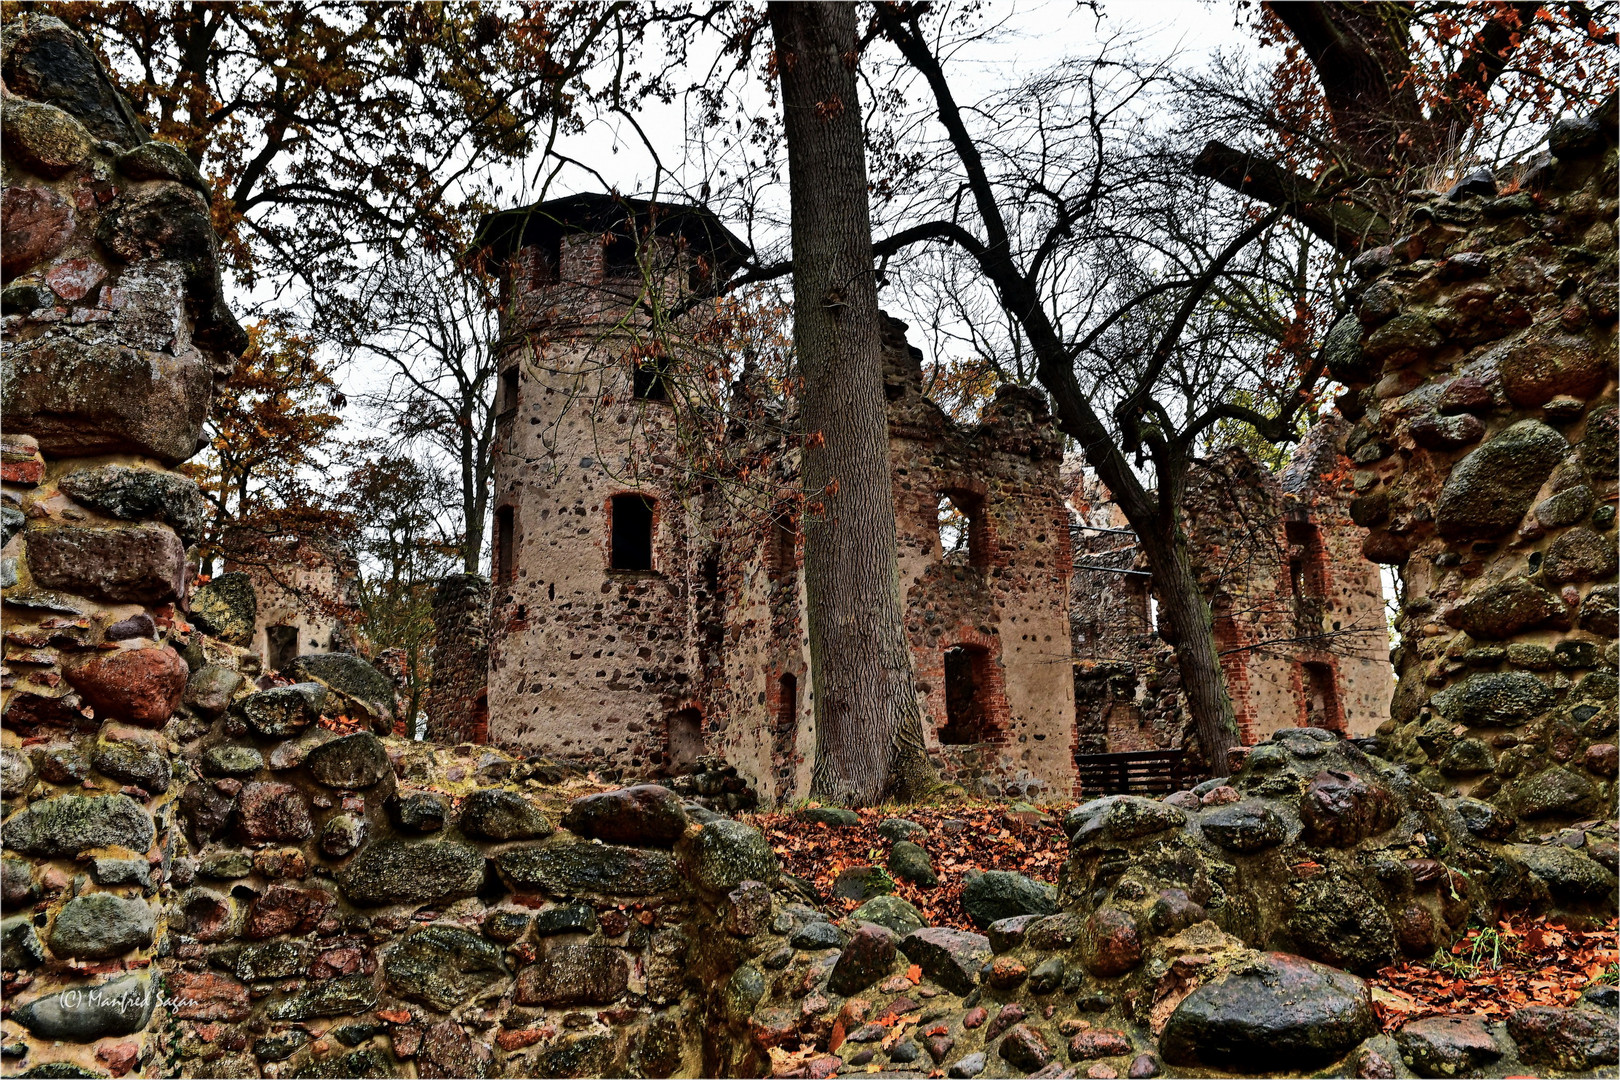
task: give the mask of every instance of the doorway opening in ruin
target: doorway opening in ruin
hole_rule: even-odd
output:
[[[509,505],[496,508],[494,519],[493,566],[495,584],[508,584],[513,580],[515,559],[514,546],[514,521],[515,507]]]
[[[1329,664],[1305,661],[1302,665],[1302,687],[1305,699],[1305,725],[1332,730],[1344,730],[1345,720],[1338,698],[1333,670]]]
[[[778,685],[776,719],[776,730],[780,733],[791,733],[796,729],[797,719],[798,684],[796,675],[784,672],[778,679]]]
[[[936,515],[940,556],[942,561],[975,566],[985,565],[988,559],[987,536],[982,516],[983,496],[957,488],[939,492]]]
[[[610,537],[611,543],[610,566],[613,570],[636,571],[649,571],[653,569],[653,544],[654,500],[640,494],[613,495],[610,501]]]
[[[266,628],[267,645],[266,668],[271,671],[282,671],[299,655],[299,632],[297,626],[273,625]]]
[[[681,775],[694,771],[698,759],[703,753],[700,710],[694,708],[686,708],[669,715],[666,727],[666,770],[669,775]]]
[[[946,720],[938,729],[939,742],[943,745],[970,745],[987,742],[992,734],[993,700],[997,689],[992,660],[987,650],[974,646],[958,645],[944,651],[944,677]]]

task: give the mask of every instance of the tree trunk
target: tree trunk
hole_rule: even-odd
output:
[[[779,2],[768,5],[781,84],[790,181],[795,340],[802,381],[805,572],[816,729],[812,795],[855,805],[914,796],[931,781],[898,584],[897,540],[890,468],[862,124],[856,77],[856,17],[854,3]]]
[[[1152,589],[1158,602],[1160,622],[1167,622],[1180,676],[1184,698],[1213,776],[1228,775],[1228,752],[1238,741],[1235,718],[1217,648],[1210,609],[1192,564],[1185,536],[1173,520],[1166,525],[1143,527],[1133,522],[1153,572]]]

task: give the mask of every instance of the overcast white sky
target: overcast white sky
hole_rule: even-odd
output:
[[[1001,28],[994,38],[948,58],[953,82],[964,101],[991,92],[1052,66],[1067,57],[1091,55],[1102,41],[1122,35],[1139,40],[1144,56],[1181,54],[1183,65],[1196,66],[1216,50],[1254,50],[1251,37],[1237,24],[1236,4],[1230,0],[1131,0],[1101,4],[1101,16],[1071,0],[992,0],[986,6],[990,21]],[[559,148],[570,157],[589,164],[624,193],[648,192],[655,176],[652,160],[636,133],[624,123],[594,123],[586,133],[566,138]],[[651,102],[638,118],[667,168],[684,170],[695,181],[688,159],[695,154],[684,100],[667,104]],[[554,191],[557,195],[600,188],[595,178],[579,170],[564,170]],[[760,109],[772,108],[761,90],[755,99]]]
[[[1066,58],[1094,56],[1102,42],[1123,36],[1135,40],[1137,54],[1146,57],[1178,55],[1180,66],[1199,66],[1216,51],[1254,52],[1252,38],[1238,23],[1234,0],[1131,0],[1102,3],[1097,10],[1070,0],[991,0],[982,11],[998,32],[947,59],[958,97],[967,102],[1007,87]],[[592,122],[584,133],[565,137],[557,149],[589,169],[565,166],[550,184],[547,197],[611,187],[625,194],[648,195],[657,181],[654,159],[635,129],[623,120],[608,118]],[[701,145],[715,133],[700,131],[689,114],[690,103],[682,96],[667,104],[651,100],[636,116],[641,129],[678,187],[694,192],[713,168],[712,149]],[[541,167],[513,173],[502,185],[509,194],[508,206],[524,205],[536,198]],[[777,123],[776,109],[756,75],[750,80],[734,79],[732,85],[743,92],[745,107]],[[351,396],[376,387],[382,370],[359,364],[347,367],[340,376]],[[765,199],[785,219],[786,189],[783,184]],[[712,52],[695,58],[689,79],[696,79],[712,58]],[[780,235],[757,234],[746,237],[762,248],[783,239]],[[667,177],[660,194],[672,195]],[[726,222],[742,234],[741,222]],[[350,427],[363,426],[355,416]]]

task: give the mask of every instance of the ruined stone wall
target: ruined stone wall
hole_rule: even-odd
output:
[[[172,762],[175,743],[170,721],[184,697],[209,700],[243,681],[212,663],[235,664],[242,650],[192,632],[184,609],[196,567],[187,555],[202,529],[203,501],[195,483],[170,470],[198,450],[215,383],[226,376],[247,338],[223,305],[206,186],[178,148],[149,141],[82,41],[55,18],[27,14],[8,19],[0,33],[4,144],[0,224],[4,279],[3,579],[5,657],[0,682],[4,803],[3,922],[8,1070],[22,1019],[31,1019],[41,1049],[63,1039],[46,1057],[72,1057],[97,1074],[123,1074],[157,1052],[147,1024],[155,997],[151,967],[161,953],[165,921],[161,896],[176,854],[175,799],[188,774]]]
[[[713,559],[718,582],[711,614],[697,628],[706,646],[705,699],[710,705],[704,743],[752,780],[767,803],[780,804],[807,794],[816,746],[800,540],[795,503],[786,500],[775,515],[758,517],[730,514],[722,499],[708,503],[707,526],[718,541]],[[783,457],[778,487],[790,491],[797,486],[779,439],[768,451]]]
[[[1600,116],[1556,124],[1545,152],[1511,175],[1472,174],[1447,193],[1419,192],[1411,199],[1405,231],[1394,244],[1362,254],[1351,267],[1359,278],[1355,308],[1328,335],[1330,371],[1352,388],[1339,405],[1356,423],[1350,439],[1355,520],[1371,528],[1366,555],[1399,568],[1404,587],[1393,720],[1381,730],[1400,759],[1436,790],[1460,789],[1538,824],[1613,812],[1616,763],[1616,555],[1615,118],[1613,100]]]
[[[890,399],[890,455],[895,491],[900,577],[929,752],[944,776],[974,790],[1017,797],[1059,797],[1073,791],[1073,687],[1068,606],[1070,543],[1067,514],[1059,483],[1062,443],[1039,392],[1003,386],[975,426],[956,425],[922,391],[921,355],[904,341],[904,324],[889,318],[884,327],[886,386]],[[973,699],[979,738],[949,743],[946,650],[964,647],[973,655]],[[948,495],[967,518],[965,550],[945,554],[940,535],[940,496]]]
[[[268,662],[290,644],[287,661],[297,656],[353,650],[352,636],[340,613],[353,607],[353,585],[359,570],[352,556],[335,545],[329,547],[303,542],[279,545],[244,560],[226,559],[225,571],[246,574],[257,598],[257,610],[250,647]]]
[[[1319,419],[1278,476],[1284,499],[1285,537],[1291,561],[1297,562],[1308,603],[1299,606],[1301,636],[1320,635],[1317,641],[1304,640],[1298,659],[1331,673],[1338,708],[1350,736],[1368,736],[1387,719],[1394,690],[1394,673],[1389,654],[1388,608],[1379,566],[1361,553],[1368,532],[1351,518],[1348,507],[1354,496],[1345,446],[1350,424],[1335,413]],[[1328,711],[1310,699],[1314,688],[1306,678],[1302,705],[1308,718]]]
[[[489,667],[489,634],[490,583],[483,575],[459,574],[446,577],[436,586],[433,603],[434,644],[431,659],[431,682],[424,707],[426,739],[440,742],[488,742],[487,684]]]
[[[795,452],[784,436],[792,420],[738,424],[728,436],[739,459],[763,463],[751,484],[781,493],[778,506],[748,506],[720,484],[697,484],[677,464],[673,405],[633,394],[632,356],[643,356],[648,331],[603,278],[600,236],[563,234],[555,277],[540,242],[520,249],[506,261],[506,380],[516,391],[502,413],[495,510],[514,521],[512,580],[501,579],[499,534],[491,632],[490,738],[634,775],[680,772],[696,751],[724,757],[769,802],[792,800],[806,794],[815,744],[797,535]],[[1022,794],[1067,792],[1072,787],[1072,677],[1069,672],[1067,608],[1068,534],[1057,481],[1060,441],[1035,397],[1007,392],[974,428],[956,426],[923,397],[917,359],[904,343],[903,325],[890,321],[886,353],[890,370],[891,434],[904,591],[930,745],[945,776],[977,788]],[[947,722],[944,650],[965,645],[978,655],[983,737],[941,747],[936,730]],[[635,492],[656,500],[653,569],[611,569],[612,496]],[[947,565],[939,544],[937,502],[949,490],[981,507],[974,559]],[[781,410],[781,403],[743,389],[734,403],[739,410]],[[684,354],[670,359],[674,381],[695,377]]]
[[[1377,565],[1360,553],[1366,531],[1348,517],[1348,469],[1342,451],[1347,425],[1335,417],[1317,423],[1283,470],[1276,475],[1236,447],[1197,462],[1189,472],[1183,500],[1190,551],[1214,617],[1215,635],[1242,742],[1251,745],[1277,726],[1316,726],[1367,737],[1387,718],[1393,683],[1388,657],[1388,632]],[[1081,475],[1070,482],[1078,535],[1071,603],[1078,727],[1087,753],[1175,748],[1186,744],[1186,715],[1172,653],[1158,640],[1148,613],[1151,579],[1085,566],[1145,570],[1147,566],[1129,537],[1098,530],[1129,527],[1105,491]]]
[[[170,470],[197,448],[212,389],[245,341],[219,300],[204,186],[179,151],[146,141],[78,38],[58,20],[26,14],[4,25],[5,440],[3,449],[5,658],[0,749],[4,996],[0,1043],[8,1076],[272,1076],[715,1075],[761,1071],[707,1023],[736,956],[770,919],[777,862],[757,831],[726,821],[704,830],[665,789],[578,801],[579,779],[490,750],[377,738],[394,724],[391,681],[353,655],[304,655],[275,676],[251,647],[263,613],[250,574],[224,573],[196,591],[187,549],[200,531],[203,503],[194,483]]]

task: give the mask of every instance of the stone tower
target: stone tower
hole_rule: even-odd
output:
[[[626,775],[682,772],[704,753],[724,757],[767,803],[806,796],[815,737],[796,511],[797,447],[792,404],[746,373],[730,394],[685,400],[713,371],[702,331],[712,282],[725,280],[742,258],[743,246],[704,209],[651,205],[604,196],[581,196],[495,216],[486,223],[479,243],[502,277],[504,300],[488,695],[488,741],[582,761]],[[1039,393],[1003,387],[978,424],[958,424],[925,397],[919,353],[906,344],[904,323],[886,319],[883,350],[901,581],[928,749],[942,777],[994,795],[1068,794],[1073,787],[1073,709],[1066,607],[1070,553],[1058,475],[1062,444]],[[745,461],[770,502],[766,513],[734,506],[736,461]],[[697,476],[689,436],[702,424],[702,447],[721,447],[728,465]]]
[[[689,644],[697,569],[691,535],[696,517],[676,484],[674,398],[680,394],[681,356],[665,354],[660,322],[681,305],[701,297],[740,261],[746,248],[705,209],[583,194],[496,215],[481,230],[480,245],[501,273],[503,296],[492,574],[491,661],[488,695],[491,740],[631,769],[655,768],[698,752],[695,660]]]

